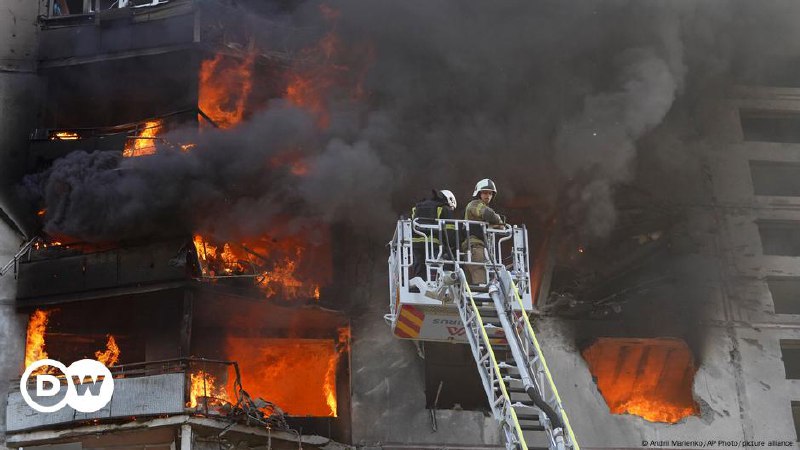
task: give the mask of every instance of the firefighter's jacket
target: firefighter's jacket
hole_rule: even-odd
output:
[[[474,199],[466,206],[465,213],[465,220],[478,221],[482,221],[492,225],[498,225],[502,224],[502,219],[495,211],[479,199]],[[485,237],[482,227],[474,226],[470,226],[469,241],[471,245],[478,244],[485,245]]]
[[[445,203],[438,200],[428,199],[419,202],[412,208],[411,215],[411,219],[419,219],[418,222],[425,224],[436,224],[435,219],[454,219],[453,213]],[[432,242],[436,244],[441,244],[442,240],[446,243],[443,258],[450,259],[454,258],[455,252],[458,244],[457,241],[454,224],[446,224],[438,233],[434,232]],[[412,238],[412,243],[424,243],[426,239],[421,236],[415,235]],[[449,248],[451,255],[446,254]]]

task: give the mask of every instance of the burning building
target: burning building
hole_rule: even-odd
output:
[[[797,294],[797,174],[798,112],[795,48],[765,54],[756,43],[738,53],[697,30],[736,34],[714,8],[599,4],[591,10],[534,1],[508,9],[443,3],[426,10],[381,4],[171,0],[167,2],[42,0],[9,3],[10,16],[0,17],[0,112],[1,234],[0,322],[2,375],[15,382],[0,389],[0,437],[6,448],[46,449],[115,448],[502,448],[501,434],[488,409],[468,346],[397,341],[386,326],[386,244],[394,217],[438,182],[467,195],[475,180],[491,175],[500,189],[497,208],[530,229],[535,326],[579,443],[588,448],[695,447],[672,442],[715,441],[711,446],[796,446],[800,410]],[[47,358],[66,362],[89,357],[105,361],[117,388],[110,406],[95,413],[35,413],[25,406],[18,379],[29,362]],[[779,8],[755,15],[754,22],[782,15]],[[744,71],[749,51],[764,57]],[[723,6],[748,9],[733,0]]]

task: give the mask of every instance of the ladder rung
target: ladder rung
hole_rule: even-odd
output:
[[[482,317],[489,318],[498,318],[496,308],[492,307],[478,307],[479,311]]]
[[[511,387],[507,386],[506,389],[509,394],[526,393],[526,390],[523,388],[515,387]]]
[[[518,401],[520,400],[516,401],[511,406],[517,408],[515,407],[532,408],[538,410],[538,409],[532,401]]]
[[[545,431],[545,427],[541,425],[520,425],[520,429],[524,431]],[[530,449],[533,447],[527,447]]]
[[[537,414],[523,413],[517,412],[516,415],[518,420],[533,421],[539,422],[539,415]]]

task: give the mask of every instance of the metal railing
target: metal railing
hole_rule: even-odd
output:
[[[435,283],[438,276],[445,270],[456,273],[460,270],[480,266],[487,270],[487,275],[503,267],[509,271],[522,292],[526,294],[530,292],[530,273],[527,231],[524,226],[503,225],[493,226],[481,221],[441,219],[402,219],[397,222],[393,238],[389,245],[391,252],[389,259],[390,313],[388,317],[394,317],[401,297],[408,293],[413,275],[412,269],[415,263],[414,241],[424,249],[424,275],[421,280],[428,285]],[[486,252],[485,261],[474,261],[471,249],[480,245],[473,236],[484,235],[482,246]]]
[[[107,367],[115,380],[145,377],[168,374],[184,374],[185,378],[183,397],[184,413],[223,416],[232,422],[263,426],[273,429],[289,430],[284,412],[277,406],[262,399],[253,399],[243,388],[238,363],[234,361],[218,360],[194,357],[189,357],[132,363]],[[10,392],[19,391],[20,379],[11,381]],[[64,374],[54,375],[63,384],[68,383]],[[33,389],[35,383],[35,377],[29,377],[28,386]]]

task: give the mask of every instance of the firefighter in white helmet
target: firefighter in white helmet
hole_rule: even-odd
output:
[[[423,224],[435,224],[437,219],[455,219],[453,212],[457,206],[456,198],[450,190],[433,190],[431,198],[418,202],[412,209],[411,218]],[[430,258],[435,259],[438,255],[442,241],[446,244],[442,247],[444,259],[454,259],[457,245],[454,224],[447,224],[437,233],[433,233],[431,249],[433,253]],[[427,281],[428,277],[425,256],[425,237],[415,235],[412,239],[413,261],[412,272],[409,278],[420,277]]]
[[[490,179],[486,178],[477,182],[473,194],[473,198],[465,208],[465,220],[480,221],[493,225],[503,225],[502,219],[493,209],[488,206],[497,193],[495,183]],[[469,227],[469,235],[462,245],[462,251],[470,251],[472,262],[486,262],[488,258],[486,253],[484,232],[481,227],[473,225]],[[467,269],[471,284],[479,285],[487,283],[485,267],[469,265]]]

